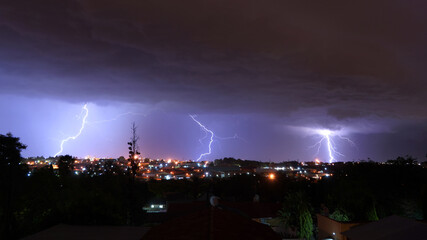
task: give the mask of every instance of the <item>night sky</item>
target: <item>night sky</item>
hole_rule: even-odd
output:
[[[38,0],[2,0],[0,6],[0,134],[11,132],[29,146],[22,156],[52,156],[59,151],[60,140],[78,133],[84,113],[81,108],[87,103],[89,111],[86,125],[79,137],[66,143],[62,153],[80,157],[88,155],[103,157],[126,156],[131,124],[134,120],[138,127],[140,151],[144,157],[158,158],[195,159],[208,150],[209,136],[199,141],[206,134],[188,115],[192,114],[217,136],[212,146],[212,154],[201,160],[229,157],[266,161],[300,160],[311,161],[317,157],[324,162],[328,160],[327,147],[312,147],[320,138],[315,129],[328,129],[334,133],[338,161],[350,161],[370,158],[376,161],[382,161],[409,154],[424,162],[427,150],[427,4],[424,0],[350,1],[335,0],[323,1],[196,0],[192,1],[160,0]],[[337,135],[353,140],[354,145]]]

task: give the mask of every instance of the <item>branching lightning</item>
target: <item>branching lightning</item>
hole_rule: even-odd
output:
[[[212,145],[214,141],[215,137],[217,139],[223,140],[234,139],[240,139],[245,140],[241,138],[236,134],[232,137],[226,137],[224,138],[216,136],[213,131],[209,129],[196,119],[196,115],[189,115],[192,119],[195,123],[196,122],[205,133],[205,135],[204,137],[199,139],[199,141],[202,145],[203,142],[201,141],[209,136],[208,152],[202,153],[196,161],[199,161],[204,157],[211,154],[212,152]]]
[[[83,109],[85,112],[85,114],[82,120],[82,124],[80,129],[78,133],[76,135],[68,137],[62,140],[60,146],[60,151],[55,154],[54,157],[55,157],[62,153],[63,151],[63,147],[64,143],[68,142],[70,140],[74,140],[80,136],[87,122],[86,123],[87,116],[88,118],[89,111],[87,107],[87,105],[86,103],[83,107]]]
[[[199,158],[195,160],[197,161],[202,160],[200,159],[207,155],[210,155],[212,151],[212,144],[214,140],[214,135],[213,131],[212,131],[207,128],[195,118],[197,116],[193,115],[189,115],[192,119],[194,121],[201,127],[203,131],[210,134],[210,140],[208,145],[208,149],[209,151],[205,153],[200,154]],[[199,141],[201,142],[201,138]]]
[[[82,113],[81,111],[80,116],[84,113],[84,116],[82,120],[82,124],[80,129],[78,133],[74,136],[67,137],[67,138],[62,140],[60,146],[60,151],[53,156],[55,157],[62,153],[63,151],[63,145],[70,140],[74,140],[80,136],[82,132],[86,125],[97,124],[115,121],[122,117],[126,116],[127,115],[138,115],[146,117],[149,114],[145,114],[136,112],[128,112],[120,114],[114,117],[115,118],[101,120],[95,121],[87,121],[87,116],[88,118],[89,111],[87,107],[87,104],[85,104],[82,109]]]
[[[345,156],[344,155],[336,149],[336,144],[334,141],[334,137],[337,137],[352,144],[355,147],[355,143],[348,138],[344,137],[343,137],[335,132],[327,129],[318,129],[314,131],[316,134],[321,136],[321,138],[317,143],[310,147],[317,147],[317,150],[316,155],[319,154],[320,150],[321,147],[324,142],[326,142],[326,146],[328,153],[329,159],[329,163],[331,163],[335,161],[337,155],[341,156]]]

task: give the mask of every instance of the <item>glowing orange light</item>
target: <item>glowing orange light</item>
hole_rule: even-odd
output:
[[[268,176],[270,180],[274,180],[275,178],[275,174],[271,173],[268,175]]]

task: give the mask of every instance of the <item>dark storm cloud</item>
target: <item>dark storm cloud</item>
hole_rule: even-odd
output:
[[[361,118],[367,116],[426,118],[425,66],[427,58],[427,32],[424,25],[427,20],[425,13],[426,5],[423,1],[317,1],[119,1],[106,0],[64,1],[42,0],[38,1],[3,1],[0,5],[0,74],[3,92],[58,98],[70,101],[96,101],[106,98],[123,101],[135,101],[154,104],[173,102],[183,109],[197,111],[205,110],[223,112],[261,112],[285,114],[303,109],[321,109],[320,113],[341,121],[350,118]],[[320,111],[311,111],[312,116]]]

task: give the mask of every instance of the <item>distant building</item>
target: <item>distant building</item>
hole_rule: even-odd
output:
[[[209,174],[210,177],[219,177],[221,178],[230,177],[240,173],[240,167],[238,166],[211,166],[213,167],[208,167],[206,170]]]

